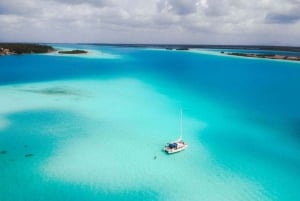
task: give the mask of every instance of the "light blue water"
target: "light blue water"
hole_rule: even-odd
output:
[[[58,48],[80,48],[95,51],[91,56],[74,57],[53,55],[29,55],[0,57],[0,149],[8,152],[0,154],[0,201],[33,200],[300,200],[298,188],[300,184],[300,86],[300,63],[224,56],[212,54],[183,51],[170,51],[102,46],[78,45],[57,45]],[[165,143],[178,137],[178,119],[180,107],[184,112],[184,138],[190,146],[184,152],[170,156],[160,151]],[[24,157],[31,153],[32,157]]]

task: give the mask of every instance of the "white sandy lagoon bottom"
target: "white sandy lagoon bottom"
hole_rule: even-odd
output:
[[[204,201],[276,200],[276,196],[271,195],[260,182],[250,176],[243,175],[235,172],[225,165],[221,165],[210,152],[209,147],[201,142],[201,134],[214,126],[210,124],[212,117],[217,125],[233,125],[237,128],[246,131],[249,127],[237,119],[233,119],[232,112],[204,98],[196,97],[168,88],[174,93],[169,96],[148,84],[135,79],[127,79],[96,80],[76,80],[35,83],[0,87],[0,149],[8,151],[0,156],[0,194],[2,201],[28,200],[73,200],[123,200]],[[167,155],[162,150],[165,143],[178,138],[180,106],[184,109],[184,139],[189,145],[189,149],[174,155]],[[192,105],[197,105],[201,110],[200,119],[191,116]],[[243,160],[244,156],[234,155],[223,153],[227,157],[237,157],[237,160]],[[257,133],[263,132],[259,128],[251,125],[252,131],[256,129]],[[226,118],[227,114],[231,114],[231,118]],[[33,154],[31,157],[25,154]],[[258,137],[257,141],[263,140]]]

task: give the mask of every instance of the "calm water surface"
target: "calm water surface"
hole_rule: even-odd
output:
[[[55,200],[60,201],[73,200],[179,200],[205,200],[209,201],[222,200],[278,200],[283,201],[300,200],[299,188],[300,184],[300,63],[292,62],[244,58],[219,55],[215,52],[199,51],[170,51],[141,48],[128,48],[86,45],[55,45],[60,49],[77,48],[89,50],[89,55],[64,56],[55,54],[41,55],[0,56],[0,201],[41,200]],[[162,150],[165,143],[178,137],[179,133],[179,109],[183,108],[183,137],[189,145],[189,149],[174,155],[166,155]]]

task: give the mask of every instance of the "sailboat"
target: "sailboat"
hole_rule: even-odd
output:
[[[182,138],[182,110],[180,110],[180,136],[178,140],[170,142],[165,145],[164,150],[169,154],[171,154],[179,152],[185,150],[188,146],[189,145],[185,143]]]

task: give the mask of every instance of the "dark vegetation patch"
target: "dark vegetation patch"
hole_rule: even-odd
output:
[[[36,44],[20,43],[0,43],[0,54],[20,54],[39,53],[47,53],[55,51],[56,50],[52,47],[47,45]]]
[[[58,51],[59,54],[87,54],[88,52],[84,50],[72,50],[68,51]]]

